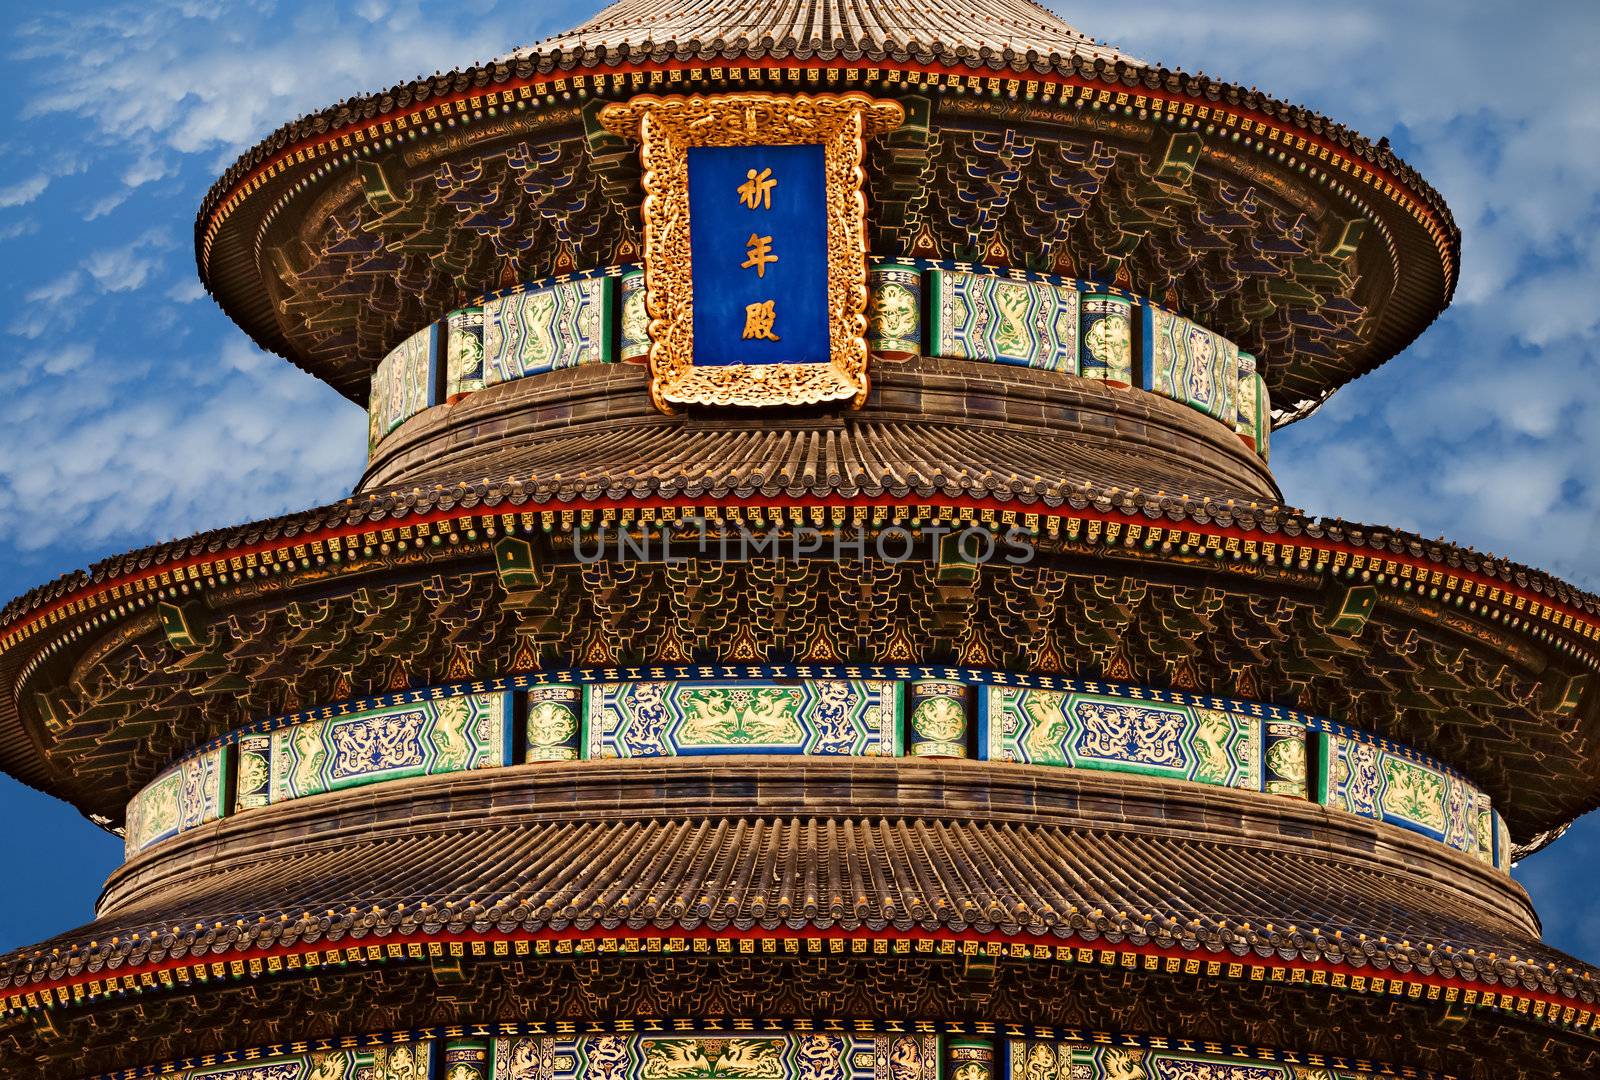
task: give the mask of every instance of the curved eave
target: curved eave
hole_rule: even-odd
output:
[[[0,612],[0,657],[30,635],[71,617],[114,608],[116,600],[145,581],[152,590],[158,578],[236,556],[266,556],[263,566],[297,561],[292,548],[323,540],[466,515],[538,514],[587,509],[663,508],[757,504],[764,506],[905,506],[932,501],[959,509],[1026,512],[1142,526],[1177,526],[1208,536],[1303,545],[1330,556],[1359,554],[1453,576],[1462,586],[1482,583],[1501,590],[1509,603],[1550,609],[1529,619],[1600,641],[1600,598],[1533,567],[1407,532],[1329,518],[1314,519],[1293,508],[1263,502],[1195,497],[1079,482],[920,474],[915,470],[895,484],[871,477],[827,475],[796,477],[757,474],[721,475],[713,462],[696,472],[644,479],[592,477],[549,484],[516,476],[372,492],[318,508],[139,549],[63,576],[12,600]]]
[[[867,478],[824,474],[821,480],[752,475],[720,475],[709,465],[698,474],[644,481],[575,479],[558,485],[514,478],[379,492],[315,510],[133,552],[31,592],[0,612],[0,767],[28,783],[71,799],[76,788],[58,778],[18,707],[17,690],[33,666],[82,642],[115,634],[154,632],[157,600],[181,600],[222,585],[250,560],[254,576],[279,578],[287,588],[302,574],[322,587],[350,564],[313,559],[307,549],[318,542],[381,548],[388,530],[410,527],[437,538],[442,532],[556,528],[591,510],[598,521],[649,511],[658,516],[698,516],[723,507],[758,506],[766,517],[780,508],[797,521],[839,512],[898,521],[936,513],[998,524],[1006,513],[1039,515],[1038,526],[1118,559],[1133,557],[1192,571],[1201,557],[1219,573],[1251,575],[1251,561],[1288,559],[1333,585],[1372,581],[1381,589],[1428,580],[1440,608],[1473,606],[1534,655],[1561,660],[1569,668],[1600,669],[1600,600],[1532,570],[1405,534],[1307,518],[1287,508],[1259,503],[1196,499],[1067,483],[955,476],[907,477],[889,487]],[[1556,828],[1600,803],[1600,784],[1561,802],[1572,812],[1548,821],[1545,814],[1521,823],[1517,838]],[[1557,738],[1581,743],[1592,706],[1577,715],[1546,714]],[[1174,538],[1147,551],[1133,545],[1134,529],[1182,531],[1183,555]]]
[[[1163,68],[1075,55],[882,43],[846,48],[795,46],[740,39],[606,50],[551,50],[402,84],[382,94],[356,99],[284,126],[241,157],[206,194],[196,224],[196,256],[202,282],[226,312],[264,348],[286,357],[359,403],[365,391],[367,375],[327,371],[299,356],[281,331],[259,276],[258,225],[269,210],[315,187],[338,166],[370,155],[445,115],[467,121],[496,110],[588,96],[623,97],[676,74],[685,91],[699,89],[713,72],[765,66],[816,70],[820,78],[796,84],[812,90],[830,71],[861,75],[864,68],[960,81],[960,92],[1030,94],[1047,84],[1091,92],[1118,107],[1117,94],[1154,103],[1210,110],[1223,130],[1246,122],[1271,132],[1265,160],[1280,152],[1287,163],[1327,174],[1326,183],[1395,207],[1417,230],[1416,238],[1390,238],[1404,249],[1391,253],[1404,264],[1388,316],[1358,364],[1330,383],[1280,405],[1279,427],[1311,413],[1332,391],[1387,361],[1414,341],[1451,302],[1458,274],[1461,235],[1443,198],[1393,151],[1315,113],[1238,86]],[[845,76],[841,84],[861,89],[864,79]]]
[[[1169,975],[1198,958],[1212,979],[1321,985],[1340,993],[1366,993],[1368,979],[1399,982],[1392,992],[1442,1008],[1466,997],[1568,1029],[1596,1024],[1594,971],[1540,942],[1520,888],[1458,854],[1306,804],[1147,778],[1131,781],[991,763],[799,762],[730,757],[714,765],[685,760],[545,764],[471,776],[429,779],[207,827],[167,869],[153,855],[123,868],[111,886],[149,894],[75,932],[0,959],[0,1007],[9,1012],[76,1003],[124,991],[155,993],[247,959],[252,979],[268,968],[292,977],[325,963],[420,960],[447,941],[533,955],[714,950],[741,939],[802,942],[823,937],[905,940],[907,951],[958,954],[968,941],[1031,960],[1106,963]],[[595,874],[597,857],[615,872]],[[386,944],[369,958],[365,942]]]

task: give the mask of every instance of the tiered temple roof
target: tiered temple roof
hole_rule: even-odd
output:
[[[1337,387],[1383,363],[1409,344],[1450,300],[1458,274],[1460,235],[1441,197],[1390,150],[1316,114],[1236,85],[1147,65],[1094,43],[1028,0],[941,0],[940,4],[676,3],[624,0],[579,30],[492,62],[399,86],[288,124],[243,156],[208,194],[195,227],[201,277],[218,301],[257,340],[363,403],[378,360],[416,327],[489,288],[636,258],[637,169],[630,149],[604,143],[595,116],[599,101],[685,81],[683,89],[752,85],[749,73],[778,65],[798,71],[874,70],[939,102],[928,129],[920,119],[873,157],[868,189],[876,251],[986,260],[1102,277],[1174,305],[1260,355],[1280,425],[1309,414]]]
[[[502,1080],[594,1080],[583,1054],[517,1040],[659,1033],[765,1031],[808,1054],[848,1027],[875,1049],[852,1058],[853,1080],[1027,1080],[995,1035],[1089,1080],[1128,1080],[1128,1053],[1220,1080],[1505,1079],[1600,1069],[1600,990],[1594,970],[1548,946],[1511,865],[1600,803],[1600,599],[1524,566],[1404,533],[1309,517],[1285,505],[1269,467],[1271,433],[1407,346],[1450,301],[1461,241],[1444,201],[1386,146],[1250,89],[1156,67],[1092,40],[1030,0],[622,0],[575,30],[465,70],[411,82],[288,124],[241,158],[207,195],[195,228],[201,278],[248,334],[369,408],[369,464],[348,500],[132,552],[36,590],[0,610],[0,767],[124,835],[127,852],[88,925],[0,959],[0,1052],[18,1076],[451,1080]],[[697,259],[666,259],[665,173],[690,188],[692,132],[723,149],[803,149],[823,162],[828,358],[846,396],[784,396],[771,358],[671,354],[662,341],[693,324]],[[762,384],[749,398],[658,394],[673,361]],[[942,1073],[907,1068],[906,1023],[950,1054]],[[641,115],[704,109],[669,139]],[[973,537],[1027,557],[981,559],[957,543]]]

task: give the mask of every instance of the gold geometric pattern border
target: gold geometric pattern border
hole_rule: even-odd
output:
[[[868,392],[866,328],[867,299],[864,168],[866,137],[895,130],[905,121],[902,105],[861,94],[791,95],[757,92],[704,96],[660,97],[645,95],[605,107],[600,122],[615,135],[640,141],[643,167],[646,303],[650,318],[651,393],[657,407],[668,412],[683,404],[730,406],[808,405],[848,399],[861,406]],[[694,294],[690,231],[688,149],[695,147],[818,144],[825,150],[830,356],[829,363],[705,366],[694,365]]]

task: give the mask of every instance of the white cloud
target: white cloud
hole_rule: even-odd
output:
[[[105,291],[124,292],[135,290],[143,286],[157,265],[154,259],[141,255],[132,246],[93,253],[83,264],[97,284]]]
[[[20,369],[25,372],[41,372],[47,375],[58,376],[78,371],[88,366],[93,358],[93,349],[86,344],[76,343],[53,349],[35,351],[22,359]]]
[[[121,179],[126,188],[135,188],[172,176],[175,170],[171,164],[159,156],[148,152],[141,155],[134,163],[124,170]]]
[[[25,293],[25,300],[30,303],[37,304],[53,305],[62,303],[76,295],[82,286],[82,276],[76,271],[71,271],[54,279],[47,281]]]
[[[207,295],[203,286],[197,277],[186,279],[170,287],[164,295],[171,301],[182,304],[188,304],[204,299]]]
[[[0,187],[0,208],[11,208],[29,204],[43,194],[50,184],[50,177],[42,172],[23,179]]]
[[[160,258],[154,253],[171,247],[172,243],[166,232],[154,230],[121,247],[93,252],[83,261],[83,267],[104,292],[129,292],[142,288],[161,264]]]
[[[88,345],[36,351],[21,361],[29,379],[0,398],[0,543],[24,552],[57,544],[142,543],[154,538],[232,524],[329,501],[346,491],[361,467],[364,421],[360,411],[325,391],[310,377],[234,338],[208,357],[204,352],[179,363],[167,355],[151,362],[98,360]],[[186,388],[197,383],[206,386],[203,395]],[[96,379],[82,378],[92,364]]]
[[[507,39],[528,34],[538,37],[601,5],[595,3],[547,4],[534,16],[522,5],[506,5],[515,19],[453,19],[451,9],[437,4],[425,15],[416,3],[358,0],[329,9],[318,6],[287,19],[270,5],[230,8],[227,20],[220,20],[218,7],[160,1],[148,4],[111,5],[97,12],[43,15],[20,30],[24,57],[52,61],[41,84],[25,96],[22,113],[25,119],[66,113],[87,117],[107,140],[148,142],[182,154],[237,152],[288,120],[353,95],[380,90],[422,74],[491,58],[522,42]],[[95,40],[95,57],[86,59],[81,42]]]
[[[0,241],[8,241],[35,234],[39,231],[39,222],[35,219],[30,218],[13,222],[0,228]]]
[[[85,221],[93,221],[109,214],[122,205],[128,200],[129,193],[126,189],[108,194],[95,202],[85,215]]]

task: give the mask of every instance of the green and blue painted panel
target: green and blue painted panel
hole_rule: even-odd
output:
[[[922,270],[914,265],[890,262],[874,262],[869,269],[870,300],[867,337],[872,355],[894,360],[903,360],[922,355],[922,311],[923,277]]]
[[[407,338],[380,362],[371,381],[369,403],[369,448],[375,447],[390,433],[406,421],[431,406],[436,374],[438,327],[436,323]]]
[[[221,747],[194,756],[169,769],[139,792],[128,805],[124,826],[125,854],[130,857],[158,842],[222,818],[227,784],[227,755]]]
[[[930,295],[930,355],[948,359],[978,360],[1078,374],[1079,292],[1073,284],[934,268],[927,276]]]
[[[272,738],[270,734],[246,733],[237,740],[236,761],[237,778],[234,805],[235,812],[265,807],[271,804],[272,756]]]
[[[1142,702],[1101,694],[993,686],[983,689],[979,721],[980,742],[991,760],[1143,774],[1257,791],[1263,788],[1263,738],[1261,721],[1224,710],[1161,702]]]
[[[907,755],[913,757],[932,757],[967,758],[968,714],[968,688],[961,682],[942,680],[918,680],[908,684],[906,733]]]
[[[270,735],[268,802],[275,804],[320,793],[389,780],[502,766],[512,763],[512,714],[510,693],[456,695],[356,712],[283,728]]]
[[[582,713],[583,705],[582,692],[577,686],[538,686],[527,692],[526,735],[526,761],[573,761],[581,758],[583,724]]]
[[[1489,812],[1493,838],[1492,862],[1497,869],[1508,872],[1512,869],[1513,859],[1513,847],[1507,824],[1498,812],[1491,808]]]
[[[1304,799],[1418,832],[1504,870],[1513,855],[1506,827],[1485,794],[1448,768],[1411,750],[1322,718],[1273,705],[1042,675],[916,666],[892,669],[805,664],[797,667],[671,666],[653,672],[580,670],[521,676],[358,701],[269,720],[221,739],[161,775],[129,803],[126,824],[128,855],[230,812],[248,811],[314,794],[389,780],[513,764],[601,758],[728,754],[965,757],[1156,776]]]
[[[442,1056],[443,1080],[491,1080],[493,1045],[492,1040],[485,1038],[470,1038],[447,1040]]]
[[[1319,753],[1315,790],[1317,802],[1363,817],[1392,824],[1429,837],[1490,864],[1496,863],[1497,828],[1488,797],[1456,774],[1397,747],[1361,738],[1343,728],[1316,732]]]
[[[1259,373],[1257,359],[1249,353],[1239,352],[1239,390],[1235,431],[1246,439],[1259,456],[1265,461],[1270,458],[1270,437],[1272,421],[1269,393],[1265,381]]]
[[[445,321],[446,383],[445,397],[448,401],[484,388],[484,358],[483,341],[484,311],[480,305],[450,312]]]
[[[1308,798],[1309,788],[1307,778],[1308,756],[1308,731],[1302,723],[1281,721],[1263,721],[1262,726],[1262,791],[1287,797],[1302,799]]]
[[[484,385],[488,386],[583,364],[610,362],[614,359],[611,328],[616,279],[611,277],[592,277],[535,287],[490,299],[483,306]]]
[[[620,682],[586,687],[587,751],[588,758],[668,756],[743,753],[872,756],[899,756],[900,682],[861,680],[801,680],[792,682],[743,680],[724,682]]]
[[[621,317],[619,351],[618,358],[622,363],[647,363],[651,346],[649,314],[647,304],[646,278],[643,270],[634,270],[622,276],[618,286]]]
[[[317,1049],[289,1055],[265,1057],[186,1070],[171,1074],[174,1080],[433,1080],[433,1044],[430,1039],[364,1049]]]
[[[939,1080],[939,1037],[927,1034],[753,1033],[715,1035],[646,1035],[624,1034],[546,1035],[495,1039],[493,1049],[493,1080]]]
[[[1091,1044],[1034,1038],[1010,1040],[1008,1046],[1009,1080],[1375,1080],[1374,1074],[1321,1065],[1309,1066],[1292,1061],[1263,1061],[1256,1053],[1248,1057],[1225,1057],[1164,1048],[1153,1049],[1130,1040],[1125,1045]]]
[[[1196,408],[1232,427],[1236,421],[1239,380],[1239,350],[1231,341],[1154,304],[1146,304],[1144,308],[1143,356],[1145,371],[1142,383],[1145,388]]]
[[[1080,371],[1083,376],[1122,386],[1131,386],[1134,380],[1133,331],[1135,312],[1133,301],[1127,297],[1105,294],[1087,294],[1081,298]]]

